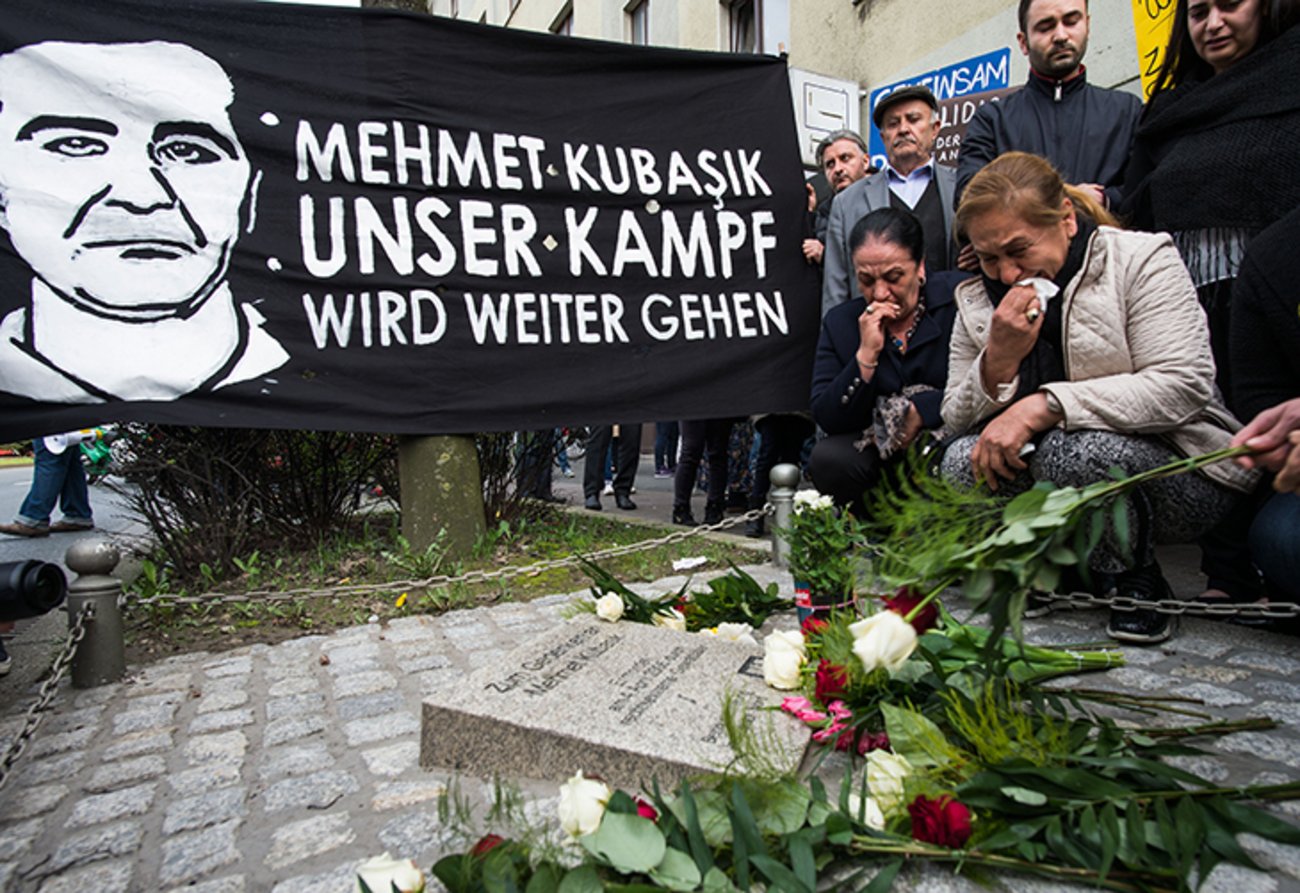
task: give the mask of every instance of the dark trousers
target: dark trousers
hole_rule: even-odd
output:
[[[553,428],[539,431],[521,432],[520,437],[520,450],[518,455],[516,468],[518,489],[523,494],[541,499],[550,499],[552,495],[552,459],[555,453],[555,437]]]
[[[656,435],[654,449],[654,458],[656,471],[663,469],[673,469],[677,461],[679,434],[679,422],[656,422]]]
[[[727,484],[728,444],[733,419],[680,421],[681,451],[674,478],[674,508],[689,509],[692,493],[702,456],[708,462],[708,480],[707,503],[720,506],[724,503]]]
[[[814,424],[810,419],[797,415],[768,415],[755,422],[755,429],[758,436],[758,450],[754,465],[754,480],[748,503],[750,509],[763,507],[770,488],[770,472],[775,465],[783,462],[800,465],[804,443],[814,430]]]
[[[628,496],[634,483],[639,457],[642,424],[621,423],[620,431],[613,484],[616,495]],[[586,447],[583,483],[584,497],[600,496],[604,483],[603,464],[613,434],[612,425],[590,427]]]
[[[847,433],[828,436],[818,441],[812,451],[809,461],[809,474],[817,491],[831,497],[836,505],[846,507],[859,519],[865,516],[864,494],[880,482],[884,463],[874,444],[858,451],[853,444],[862,438],[862,433]]]

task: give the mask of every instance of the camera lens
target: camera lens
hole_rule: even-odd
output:
[[[64,601],[67,585],[62,569],[56,564],[32,560],[0,564],[0,620],[17,619],[46,613]]]

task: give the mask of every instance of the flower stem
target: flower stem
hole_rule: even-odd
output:
[[[909,623],[931,602],[943,591],[957,582],[958,578],[955,576],[947,578],[928,594],[904,616],[904,620]]]

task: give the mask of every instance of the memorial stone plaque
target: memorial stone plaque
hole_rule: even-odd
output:
[[[420,762],[423,768],[451,768],[479,775],[564,780],[578,770],[604,778],[610,784],[635,790],[655,779],[668,788],[686,776],[723,769],[734,758],[723,724],[723,706],[727,693],[751,713],[770,745],[785,752],[771,755],[782,764],[797,765],[809,740],[806,728],[781,715],[756,708],[779,706],[783,695],[763,683],[761,648],[634,623],[612,623],[577,618],[526,643],[501,661],[424,700]]]

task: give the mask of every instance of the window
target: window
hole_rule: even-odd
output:
[[[567,3],[551,25],[549,30],[553,33],[559,35],[572,36],[573,32],[573,12],[572,3]]]
[[[729,41],[729,49],[734,52],[757,53],[762,51],[761,40],[761,15],[760,0],[727,0],[727,10]]]
[[[648,18],[649,0],[634,0],[626,9],[628,40],[632,45],[649,45],[649,23]]]

